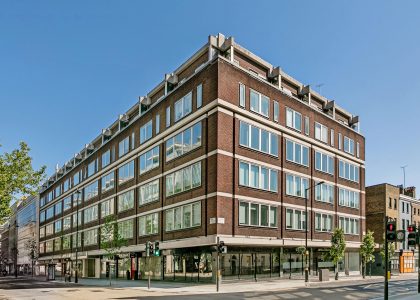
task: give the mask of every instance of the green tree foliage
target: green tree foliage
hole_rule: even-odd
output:
[[[332,234],[331,241],[331,247],[329,253],[328,251],[328,256],[334,264],[335,268],[335,279],[338,280],[338,271],[337,264],[344,258],[344,254],[346,246],[345,238],[344,236],[344,232],[342,228],[335,228]]]
[[[363,278],[365,278],[366,274],[366,265],[368,262],[371,263],[375,261],[375,258],[373,254],[374,253],[375,243],[373,235],[373,232],[369,230],[365,236],[363,238],[362,245],[361,243],[360,249],[360,253],[362,258],[363,268]]]
[[[9,153],[6,152],[0,155],[0,224],[10,215],[10,204],[13,199],[19,195],[21,196],[34,195],[37,193],[40,184],[45,178],[45,171],[46,167],[42,166],[39,170],[34,170],[32,166],[32,159],[29,154],[30,149],[25,142],[21,142],[18,149],[16,149]]]

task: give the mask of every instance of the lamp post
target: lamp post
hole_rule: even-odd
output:
[[[309,190],[310,190],[315,187],[323,184],[324,182],[325,181],[320,181],[322,182],[318,182],[316,185],[306,188],[305,191],[305,283],[308,282],[309,282],[309,278],[308,259],[309,254],[308,249],[308,202],[309,199],[308,194]]]
[[[75,193],[76,196],[77,194],[77,200],[76,219],[76,258],[75,265],[76,263],[75,270],[75,283],[78,283],[78,252],[79,238],[78,233],[79,215],[79,208],[81,197],[81,192],[78,188]]]

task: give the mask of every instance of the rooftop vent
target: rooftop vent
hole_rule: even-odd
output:
[[[140,111],[140,115],[141,115],[148,110],[151,104],[151,98],[146,96],[140,96],[139,99]]]
[[[110,128],[105,128],[107,129],[102,129],[102,133],[103,141],[104,142],[108,140],[112,137],[112,132]]]
[[[78,163],[83,160],[83,155],[80,153],[76,153],[74,159],[75,157],[75,162]]]
[[[74,162],[70,161],[66,163],[65,166],[66,170],[68,170],[72,168],[73,167],[73,163]]]
[[[91,143],[87,144],[86,143],[85,147],[87,154],[90,154],[94,152],[95,148],[93,144]]]
[[[176,86],[178,83],[178,76],[176,74],[172,73],[170,74],[165,74],[165,79],[167,88],[167,92],[169,92],[173,90]]]
[[[123,115],[119,115],[119,121],[120,129],[122,129],[126,127],[128,125],[129,121],[129,116],[126,114],[121,114]]]

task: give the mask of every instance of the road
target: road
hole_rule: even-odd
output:
[[[104,299],[125,300],[144,299],[167,300],[184,299],[188,300],[201,299],[242,299],[263,300],[286,299],[330,300],[337,299],[349,300],[356,299],[367,299],[376,300],[383,299],[383,283],[378,281],[349,281],[321,283],[314,283],[309,287],[294,288],[277,290],[273,289],[266,291],[261,288],[264,283],[260,282],[260,290],[248,292],[210,293],[199,293],[193,294],[173,289],[168,292],[162,291],[162,289],[149,291],[143,287],[134,287],[118,288],[83,286],[60,282],[47,282],[35,280],[28,278],[0,278],[0,300],[22,299],[27,300],[37,299],[48,300],[75,299],[92,300]],[[408,279],[406,280],[394,280],[389,283],[389,299],[420,299],[417,293],[417,279]],[[236,283],[237,284],[247,284],[246,282]],[[231,290],[235,286],[230,286]]]

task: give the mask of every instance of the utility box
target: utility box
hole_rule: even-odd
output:
[[[320,269],[319,272],[319,281],[329,281],[329,269]]]

